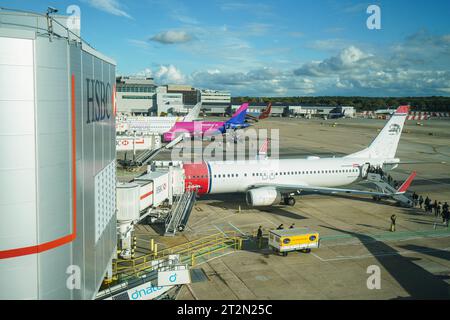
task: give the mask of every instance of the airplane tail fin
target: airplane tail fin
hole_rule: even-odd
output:
[[[243,124],[245,121],[246,116],[248,107],[248,103],[243,103],[234,114],[231,119],[230,119],[225,123],[232,124]]]
[[[407,115],[409,111],[409,106],[399,106],[385,126],[369,146],[363,150],[347,156],[347,158],[363,158],[386,159],[390,159],[395,158],[395,156],[400,138]]]
[[[201,101],[194,106],[184,118],[183,121],[189,122],[198,119],[202,104]]]
[[[272,107],[272,103],[270,101],[267,106],[262,112],[259,117],[259,120],[265,119],[269,117],[271,112]]]

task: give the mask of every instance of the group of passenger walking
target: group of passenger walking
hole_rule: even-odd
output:
[[[424,209],[426,213],[430,214],[434,214],[436,218],[442,218],[444,224],[448,227],[449,225],[450,214],[448,201],[443,203],[439,201],[435,200],[434,203],[428,196],[424,199],[422,195],[419,195],[414,192],[412,196],[413,202],[414,207],[419,207],[420,209]]]

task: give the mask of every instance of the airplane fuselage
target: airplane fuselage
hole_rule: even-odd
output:
[[[224,193],[245,192],[254,186],[260,184],[297,184],[321,187],[335,187],[348,185],[357,181],[362,177],[361,172],[363,166],[367,163],[377,166],[383,164],[380,160],[355,158],[331,158],[315,159],[297,159],[230,161],[231,162],[206,162],[195,164],[184,164],[184,169],[186,178],[185,183],[187,189],[190,186],[199,186],[198,194],[217,194]]]

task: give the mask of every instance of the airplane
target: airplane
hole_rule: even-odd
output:
[[[380,115],[391,115],[397,110],[389,108],[387,109],[379,109],[375,111],[375,114]]]
[[[183,163],[186,190],[196,189],[199,196],[206,194],[237,193],[245,193],[248,205],[253,207],[277,205],[282,202],[286,205],[295,205],[294,195],[303,191],[322,194],[346,194],[367,195],[378,199],[399,197],[405,193],[415,176],[415,171],[400,188],[389,193],[337,188],[367,179],[369,168],[381,166],[386,171],[393,170],[400,164],[400,160],[395,155],[409,107],[405,106],[400,106],[379,134],[368,147],[360,151],[341,157],[328,158],[310,157],[303,159],[267,159],[263,156],[258,156],[256,160],[216,161],[197,163]]]
[[[330,119],[335,119],[344,118],[345,116],[345,109],[344,111],[342,107],[338,107],[334,108],[329,112],[328,117]]]
[[[260,120],[262,120],[268,118],[270,115],[272,107],[272,103],[270,101],[264,109],[263,109],[258,116],[250,115],[252,114],[247,114],[247,116],[246,117],[256,122]]]
[[[170,130],[176,122],[184,121],[182,122],[191,122],[198,119],[202,104],[200,102],[195,105],[189,112],[186,116],[182,117],[169,116],[167,117],[159,117],[137,116],[128,116],[123,119],[118,118],[116,122],[116,132],[120,133],[127,131],[131,133],[152,133],[161,135]]]
[[[169,142],[175,140],[179,135],[183,135],[191,137],[196,136],[208,137],[220,134],[224,134],[228,130],[233,130],[242,129],[251,125],[247,123],[246,124],[245,119],[248,107],[248,103],[243,103],[240,107],[228,121],[197,121],[185,122],[187,121],[176,122],[172,128],[168,132],[164,133],[163,138],[164,142]]]

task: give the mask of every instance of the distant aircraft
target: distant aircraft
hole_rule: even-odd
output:
[[[173,141],[177,137],[182,134],[189,137],[198,136],[206,137],[218,134],[223,134],[228,130],[234,130],[248,127],[250,124],[246,123],[245,119],[248,107],[248,103],[243,103],[229,121],[195,121],[185,122],[187,121],[176,122],[170,130],[163,135],[163,140],[167,142]]]
[[[170,116],[166,117],[162,117],[134,116],[128,116],[123,120],[118,120],[116,123],[116,132],[123,132],[127,131],[131,133],[135,132],[139,134],[142,133],[152,133],[161,135],[169,131],[173,127],[175,123],[181,121],[186,122],[193,121],[199,119],[199,114],[201,109],[202,103],[197,103],[189,112],[186,116],[182,117],[178,117]]]
[[[375,111],[375,114],[380,115],[391,115],[397,110],[393,109],[387,108],[389,109],[379,109]]]
[[[336,107],[331,110],[328,115],[328,118],[333,119],[343,118],[347,115],[345,115],[345,110],[341,107]]]
[[[267,146],[267,140],[263,146],[257,159],[253,161],[246,160],[230,161],[217,161],[197,163],[183,163],[186,178],[185,183],[186,188],[197,188],[199,194],[213,194],[241,192],[246,193],[247,203],[251,206],[267,206],[278,204],[282,201],[286,205],[295,205],[294,195],[303,191],[324,194],[345,194],[368,195],[379,198],[392,198],[399,197],[405,193],[415,176],[415,171],[399,189],[387,193],[337,188],[338,186],[342,186],[366,179],[370,167],[383,167],[385,171],[397,168],[400,161],[395,155],[409,107],[401,105],[379,134],[368,147],[361,151],[340,158],[329,158],[309,157],[305,159],[266,159],[265,153]]]
[[[262,120],[268,118],[270,115],[272,107],[272,103],[270,101],[264,109],[263,109],[258,116],[254,116],[249,114],[247,114],[247,118],[249,118],[249,119],[257,122],[258,120]]]

